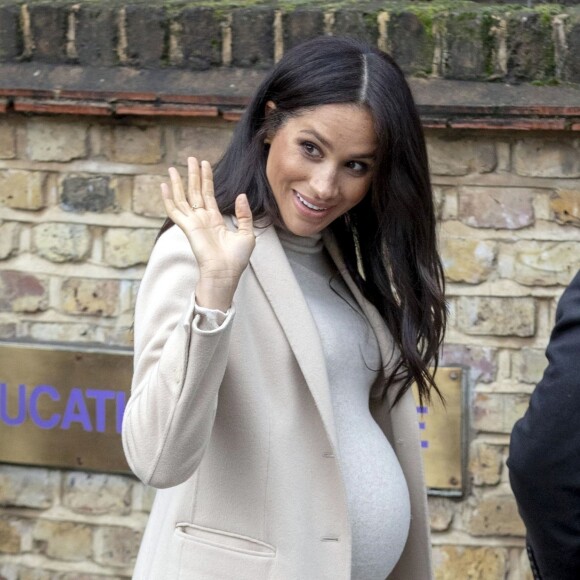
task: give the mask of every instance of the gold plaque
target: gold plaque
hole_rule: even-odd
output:
[[[419,423],[426,481],[430,494],[460,496],[463,491],[465,445],[464,424],[463,372],[461,367],[439,367],[435,376],[435,381],[445,400],[445,405],[435,393],[430,404],[419,405],[416,387],[413,389],[417,406],[417,416]]]
[[[121,473],[130,473],[121,445],[121,427],[123,414],[130,392],[132,372],[132,353],[128,351],[78,350],[51,345],[0,343],[0,462]],[[460,495],[463,489],[464,443],[462,368],[439,367],[435,379],[445,399],[445,407],[436,395],[430,404],[420,408],[414,388],[424,458],[426,481],[430,494]]]
[[[125,351],[74,350],[52,345],[13,344],[0,344],[0,462],[125,473],[130,471],[124,457],[120,436],[123,413],[130,391],[132,372],[132,353]]]

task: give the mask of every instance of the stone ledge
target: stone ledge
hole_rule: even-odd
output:
[[[263,71],[226,67],[204,71],[134,69],[126,67],[86,67],[29,63],[0,64],[0,114],[11,111],[27,113],[107,116],[155,116],[220,117],[232,121],[238,120],[251,95],[264,75]],[[409,78],[425,127],[432,128],[544,131],[580,131],[580,89],[574,85],[543,87],[528,84],[512,85],[500,83]]]

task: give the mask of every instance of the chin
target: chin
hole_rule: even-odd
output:
[[[291,224],[290,227],[286,226],[286,229],[296,236],[307,237],[315,235],[320,233],[326,226],[326,224],[319,226],[304,224]]]

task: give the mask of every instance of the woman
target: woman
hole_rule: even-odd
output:
[[[135,375],[122,431],[128,464],[145,483],[159,488],[138,559],[134,578],[226,580],[370,580],[392,578],[423,580],[431,577],[429,536],[415,408],[408,386],[415,380],[424,398],[434,386],[427,366],[435,362],[445,323],[442,272],[436,249],[434,213],[423,134],[408,86],[396,64],[386,54],[352,39],[317,38],[289,51],[259,87],[213,177],[208,163],[189,159],[187,192],[175,169],[170,169],[171,186],[161,188],[168,216],[141,285],[135,319]]]

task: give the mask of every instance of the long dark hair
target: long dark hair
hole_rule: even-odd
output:
[[[231,143],[214,170],[216,197],[222,213],[233,215],[235,198],[241,192],[247,192],[254,219],[265,218],[279,225],[280,217],[266,175],[267,148],[264,144],[265,135],[271,135],[290,117],[325,104],[358,104],[367,107],[372,114],[379,143],[373,181],[368,193],[362,201],[330,226],[337,240],[350,274],[363,294],[378,310],[386,322],[400,354],[385,385],[385,390],[394,383],[402,381],[395,398],[396,403],[413,382],[417,383],[421,398],[429,400],[431,387],[438,392],[428,365],[436,367],[446,321],[443,269],[437,251],[435,215],[424,136],[411,93],[401,70],[391,57],[376,48],[354,39],[333,37],[318,37],[288,51],[262,82],[237,126]],[[274,112],[266,115],[266,105],[271,100],[276,106]],[[172,224],[166,221],[162,231]]]

